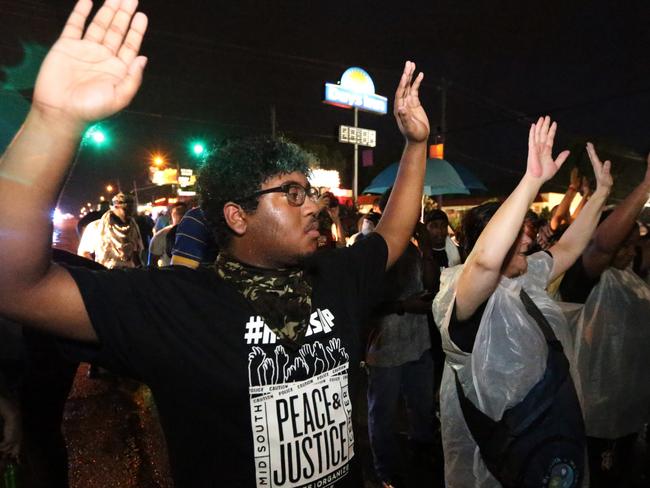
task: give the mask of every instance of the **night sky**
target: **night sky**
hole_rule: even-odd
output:
[[[270,131],[271,106],[275,106],[279,132],[321,154],[323,167],[348,165],[343,183],[351,184],[352,146],[336,142],[338,124],[352,124],[352,112],[322,104],[324,82],[336,82],[348,66],[361,66],[372,75],[377,92],[391,99],[405,59],[412,59],[426,75],[420,96],[430,118],[433,134],[441,124],[441,79],[447,80],[446,159],[461,162],[481,178],[493,194],[508,194],[525,168],[528,125],[541,114],[549,114],[559,122],[558,149],[575,148],[572,163],[586,164],[580,148],[590,139],[613,161],[617,182],[615,196],[623,196],[644,173],[646,153],[650,147],[650,7],[647,1],[488,2],[484,1],[373,2],[179,1],[141,0],[140,9],[150,17],[149,31],[141,52],[149,57],[144,84],[128,110],[104,122],[112,141],[106,149],[83,148],[61,202],[63,208],[75,212],[84,201],[95,201],[106,183],[120,181],[123,188],[146,185],[149,154],[158,150],[183,166],[192,164],[186,143],[197,137],[219,143],[227,138]],[[74,1],[0,0],[0,82],[0,147],[8,143],[26,111],[40,52],[54,41]],[[378,130],[374,166],[360,169],[361,189],[383,167],[398,159],[403,144],[392,117],[361,113],[360,126]],[[547,188],[563,189],[567,184],[566,169]]]

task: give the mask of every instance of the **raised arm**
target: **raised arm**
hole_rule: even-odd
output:
[[[580,202],[571,215],[571,221],[576,220],[582,210],[591,197],[592,196],[592,192],[589,180],[586,176],[582,176],[581,181],[581,190],[580,190],[582,197]]]
[[[610,171],[611,165],[610,161],[601,162],[596,154],[592,144],[588,142],[587,150],[594,172],[597,184],[596,190],[584,206],[575,220],[564,233],[559,241],[549,249],[554,258],[553,267],[549,281],[550,282],[569,268],[583,252],[589,241],[595,229],[611,189],[613,182]],[[588,197],[584,195],[583,199]]]
[[[146,59],[137,55],[148,23],[145,15],[135,13],[138,0],[107,0],[85,30],[84,25],[92,7],[91,0],[80,0],[74,8],[59,38],[46,56],[37,79],[31,109],[23,126],[0,160],[0,203],[7,211],[0,213],[0,313],[27,325],[33,324],[59,334],[92,341],[95,336],[76,284],[65,270],[51,263],[51,214],[85,127],[93,121],[107,117],[127,106],[139,88]]]
[[[550,227],[552,231],[556,231],[563,222],[571,223],[570,207],[579,190],[580,178],[579,172],[577,167],[574,167],[571,172],[570,177],[570,183],[562,200],[555,210],[550,221]]]
[[[483,230],[467,260],[458,282],[456,298],[456,316],[461,321],[470,317],[476,310],[492,293],[498,284],[506,258],[522,230],[522,225],[526,212],[534,200],[542,184],[554,175],[569,155],[569,151],[562,151],[555,160],[552,156],[553,143],[557,124],[547,116],[531,126],[529,133],[527,168],[526,173],[516,188],[500,207]]]
[[[587,273],[593,277],[599,276],[610,264],[617,252],[636,224],[637,217],[650,197],[650,155],[648,155],[647,167],[644,179],[614,210],[598,227],[583,254],[583,264]],[[592,146],[590,157],[599,159]]]
[[[416,64],[407,61],[395,95],[394,112],[398,126],[406,141],[392,193],[375,231],[383,236],[388,246],[388,256],[387,267],[392,266],[405,250],[420,214],[423,187],[426,164],[426,146],[429,133],[429,122],[426,114],[420,103],[418,91],[424,75],[420,73],[412,82]]]

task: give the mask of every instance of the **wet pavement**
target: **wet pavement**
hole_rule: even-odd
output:
[[[67,402],[64,414],[63,431],[68,447],[70,488],[171,488],[173,484],[170,479],[165,445],[153,402],[148,388],[131,380],[111,376],[91,380],[86,377],[88,365],[83,364],[78,370],[72,390]]]

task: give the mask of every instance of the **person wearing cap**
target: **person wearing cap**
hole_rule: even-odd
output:
[[[439,209],[435,209],[425,215],[425,224],[430,237],[433,250],[433,255],[441,268],[451,267],[461,263],[461,259],[458,247],[450,238],[448,232],[449,222],[447,214],[443,211]]]
[[[137,224],[133,218],[134,206],[134,198],[121,192],[113,196],[110,209],[104,213],[101,218],[89,224],[82,235],[78,249],[78,254],[87,258],[92,259],[108,268],[133,268],[141,265],[140,254],[143,248],[142,239]]]

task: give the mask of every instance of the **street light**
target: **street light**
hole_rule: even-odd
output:
[[[161,168],[166,162],[165,157],[160,154],[154,154],[152,157],[152,161],[155,166]]]
[[[113,192],[113,186],[109,184],[109,185],[106,186],[106,191],[110,193]]]

